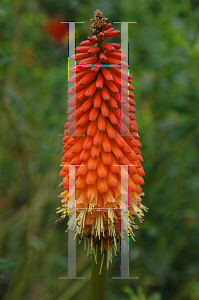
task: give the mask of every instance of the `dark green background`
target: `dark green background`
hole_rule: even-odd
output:
[[[199,228],[198,224],[199,194],[199,47],[199,1],[177,0],[142,0],[70,1],[2,0],[0,6],[0,132],[0,165],[1,169],[0,182],[1,189],[0,202],[1,209],[0,252],[1,299],[12,300],[38,299],[47,300],[88,300],[91,261],[80,244],[77,248],[77,276],[86,276],[86,280],[59,280],[58,276],[67,276],[67,244],[66,223],[55,225],[55,208],[61,204],[57,197],[63,189],[57,185],[62,181],[59,177],[62,147],[61,138],[59,134],[63,133],[67,107],[67,43],[59,45],[52,41],[43,25],[50,17],[51,13],[57,13],[60,20],[82,21],[86,23],[76,25],[77,44],[91,34],[90,25],[94,10],[100,9],[110,21],[137,21],[137,24],[129,24],[129,56],[137,109],[136,116],[142,144],[143,165],[146,173],[145,179],[143,203],[150,208],[150,214],[145,215],[146,222],[136,234],[136,242],[130,242],[130,276],[138,276],[139,280],[112,280],[112,276],[119,276],[119,253],[108,270],[107,299],[112,300],[126,299],[133,300],[194,300],[199,299]],[[119,23],[114,28],[120,29]]]

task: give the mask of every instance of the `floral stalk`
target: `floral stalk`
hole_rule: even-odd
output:
[[[103,300],[105,299],[106,287],[106,281],[107,271],[106,264],[102,262],[106,261],[106,259],[107,253],[105,252],[101,255],[100,247],[96,247],[96,249],[95,253],[92,258],[92,262],[91,279],[91,285],[90,296],[90,300]]]

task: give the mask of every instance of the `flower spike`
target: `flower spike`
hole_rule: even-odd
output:
[[[76,53],[70,57],[79,63],[69,70],[74,74],[67,81],[74,85],[68,89],[68,94],[75,95],[69,100],[68,112],[74,117],[76,113],[76,122],[70,124],[66,121],[65,132],[68,136],[72,127],[71,136],[63,137],[63,155],[60,174],[64,191],[60,195],[62,204],[56,212],[61,214],[57,222],[61,221],[68,215],[69,193],[69,182],[68,165],[78,164],[75,171],[76,179],[76,196],[73,200],[76,205],[76,237],[87,240],[88,252],[95,255],[97,251],[94,245],[98,245],[103,253],[108,253],[108,260],[112,261],[112,248],[117,251],[117,243],[121,235],[120,229],[121,217],[121,195],[126,192],[129,200],[129,220],[125,220],[129,227],[129,232],[134,240],[134,231],[140,229],[135,222],[135,215],[142,224],[144,213],[148,210],[142,203],[143,192],[141,187],[144,183],[143,177],[145,174],[141,163],[143,159],[140,151],[141,144],[139,140],[138,129],[135,119],[135,105],[133,89],[131,82],[133,77],[127,70],[128,64],[122,60],[127,59],[118,43],[107,43],[108,39],[116,36],[121,32],[113,29],[111,23],[106,23],[107,18],[103,17],[103,12],[96,10],[92,25],[93,37],[89,37],[76,48]],[[128,165],[128,173],[124,169],[121,165]],[[121,182],[127,182],[128,190],[123,186]],[[73,136],[76,127],[76,132],[84,136]],[[119,67],[109,66],[116,63]],[[121,130],[127,135],[120,135]],[[72,227],[73,223],[69,223],[68,228]],[[126,77],[126,82],[120,79]],[[123,108],[121,112],[121,102]]]

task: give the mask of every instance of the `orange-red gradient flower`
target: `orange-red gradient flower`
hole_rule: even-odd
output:
[[[76,134],[84,134],[84,136],[73,136],[75,129],[74,122],[69,125],[68,118],[65,127],[65,135],[69,134],[69,129],[73,128],[71,136],[63,136],[63,155],[60,176],[63,177],[62,183],[65,191],[61,193],[62,205],[58,210],[61,214],[60,219],[64,219],[68,212],[69,190],[68,165],[81,165],[76,167],[76,212],[77,236],[88,239],[88,247],[92,250],[95,243],[101,241],[101,250],[107,250],[111,256],[111,244],[117,250],[117,242],[121,234],[120,229],[121,212],[120,208],[123,189],[121,185],[121,176],[125,177],[128,182],[129,208],[129,232],[133,238],[133,231],[138,229],[133,216],[136,215],[142,223],[144,214],[147,209],[141,202],[142,190],[141,185],[145,183],[142,177],[145,173],[141,164],[143,160],[140,150],[141,144],[139,140],[138,129],[135,119],[135,105],[133,89],[131,83],[132,75],[123,69],[128,69],[127,63],[123,62],[126,58],[118,43],[105,43],[105,40],[118,35],[120,31],[113,29],[110,23],[106,23],[101,12],[96,10],[93,26],[93,36],[82,42],[76,49],[76,53],[72,57],[78,64],[69,71],[75,74],[67,80],[75,85],[68,89],[68,94],[73,95],[76,87],[76,99],[70,98],[68,105],[68,112],[71,116],[76,114]],[[119,165],[129,165],[129,173],[125,174]],[[127,82],[121,81],[121,74],[127,74]],[[121,63],[121,67],[110,67],[110,64],[118,64]],[[121,127],[126,136],[119,136]],[[122,102],[123,106],[122,113],[120,107]],[[129,117],[126,116],[127,112],[129,107]],[[87,65],[85,67],[79,65]]]

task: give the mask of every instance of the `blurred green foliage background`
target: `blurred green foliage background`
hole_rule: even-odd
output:
[[[58,280],[59,276],[67,276],[67,245],[66,222],[55,226],[55,208],[61,204],[57,196],[63,189],[57,185],[62,181],[59,177],[62,147],[62,142],[59,134],[63,134],[67,108],[68,47],[67,42],[67,27],[58,25],[60,20],[75,21],[86,21],[76,25],[77,45],[91,34],[90,26],[94,11],[99,8],[110,21],[137,21],[137,24],[129,24],[129,49],[130,71],[134,77],[132,83],[135,89],[136,115],[142,145],[143,164],[146,174],[145,179],[143,204],[150,208],[150,214],[145,215],[146,222],[136,234],[136,242],[130,241],[130,276],[138,276],[139,280],[112,280],[112,276],[119,276],[120,256],[115,256],[108,272],[107,291],[107,299],[112,300],[126,299],[133,300],[194,300],[199,299],[199,173],[199,47],[199,0],[123,0],[82,1],[46,0],[1,0],[0,9],[0,163],[1,170],[0,181],[1,190],[0,199],[1,214],[0,247],[0,298],[4,300],[42,299],[47,300],[88,300],[91,258],[87,257],[82,245],[77,245],[77,276],[85,276],[86,280]],[[115,29],[120,29],[119,24],[114,24]]]

